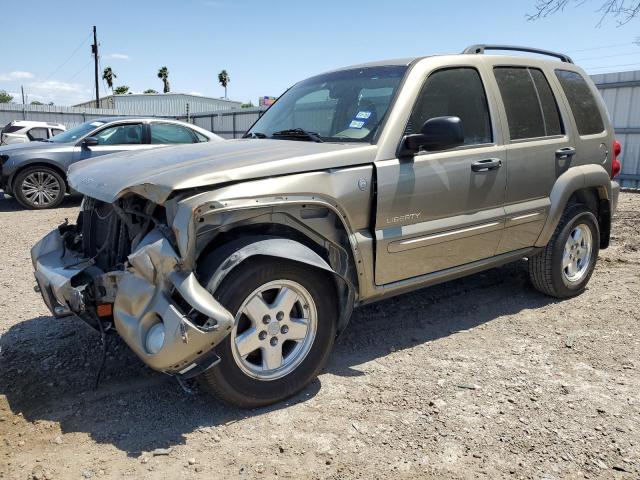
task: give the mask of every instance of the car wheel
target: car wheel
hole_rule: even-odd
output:
[[[330,277],[324,272],[295,262],[269,257],[262,257],[245,261],[228,275],[215,293],[216,298],[235,315],[235,323],[230,333],[215,349],[222,360],[219,364],[201,375],[200,380],[209,391],[224,402],[245,408],[264,406],[280,401],[298,392],[315,378],[328,359],[336,335],[337,313],[335,288]]]
[[[550,241],[544,249],[529,259],[529,268],[530,278],[534,287],[541,292],[557,298],[568,298],[579,294],[583,292],[594,270],[599,251],[600,234],[597,220],[594,214],[583,205],[572,205],[566,209]]]
[[[29,209],[41,209],[54,208],[60,205],[64,198],[66,188],[64,180],[60,174],[55,170],[48,167],[38,166],[26,168],[17,174],[13,187],[14,195],[20,204]]]

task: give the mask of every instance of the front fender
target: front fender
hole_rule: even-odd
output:
[[[535,244],[536,247],[545,247],[550,240],[561,218],[567,204],[571,196],[579,190],[586,188],[597,188],[600,199],[612,201],[612,184],[608,173],[601,165],[593,164],[589,164],[571,168],[557,178],[550,195],[550,210],[545,224],[542,231]]]
[[[229,273],[249,258],[257,256],[266,256],[285,259],[305,264],[325,271],[331,274],[337,282],[337,291],[339,299],[340,310],[339,314],[338,331],[342,331],[346,326],[351,315],[355,300],[355,287],[344,277],[332,269],[330,265],[319,255],[309,247],[291,239],[275,237],[261,237],[257,238],[244,238],[225,245],[213,253],[212,261],[207,266],[215,269],[207,285],[208,291],[215,292]]]

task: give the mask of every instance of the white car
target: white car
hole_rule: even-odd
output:
[[[47,140],[67,130],[63,124],[50,122],[30,121],[23,121],[13,121],[4,126],[0,132],[0,145],[6,145],[18,143],[25,143],[36,140]]]

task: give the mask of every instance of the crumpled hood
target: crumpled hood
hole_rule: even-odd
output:
[[[86,195],[110,203],[126,193],[133,192],[161,205],[173,191],[236,181],[360,164],[372,162],[375,158],[376,146],[354,143],[349,144],[319,143],[303,141],[263,139],[241,139],[218,142],[179,146],[135,152],[123,152],[74,163],[68,171],[69,184],[76,190]]]

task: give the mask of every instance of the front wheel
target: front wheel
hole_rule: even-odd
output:
[[[54,208],[60,205],[64,199],[65,191],[65,182],[61,175],[55,170],[51,168],[43,166],[27,167],[17,174],[13,187],[15,198],[25,207],[31,209],[41,209]]]
[[[251,408],[271,404],[295,394],[315,378],[328,359],[336,333],[337,305],[335,289],[330,277],[324,272],[295,262],[269,257],[262,257],[245,261],[228,275],[214,294],[220,302],[235,314],[235,323],[230,333],[216,349],[222,360],[218,365],[201,375],[202,382],[209,391],[225,402],[242,407]]]

